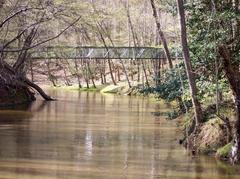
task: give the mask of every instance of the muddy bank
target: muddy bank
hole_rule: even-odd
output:
[[[3,85],[5,86],[0,85],[0,107],[6,107],[13,106],[26,103],[29,103],[35,100],[34,94],[28,90],[27,90],[24,88],[18,87],[14,88],[9,86]]]
[[[233,136],[232,126],[234,125],[235,115],[234,107],[232,102],[229,101],[220,105],[220,113],[225,115],[216,115],[216,110],[210,107],[206,108],[204,112],[205,114],[205,122],[201,124],[197,130],[193,132],[193,125],[192,121],[194,121],[194,115],[191,111],[187,116],[181,118],[181,120],[178,119],[178,123],[180,128],[184,134],[184,138],[179,142],[193,155],[197,155],[201,154],[210,155],[222,160],[228,160],[232,144],[232,140]]]

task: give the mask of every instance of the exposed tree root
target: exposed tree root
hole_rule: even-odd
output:
[[[46,101],[50,101],[54,100],[54,99],[47,95],[40,87],[29,80],[25,77],[23,77],[14,71],[14,69],[9,65],[5,63],[0,65],[0,90],[1,94],[0,99],[0,105],[3,106],[14,105],[33,101],[36,99],[34,95],[34,92],[30,89],[32,89],[38,92]]]
[[[40,87],[32,82],[26,78],[25,77],[24,81],[26,84],[34,89],[47,101],[51,101],[56,100],[46,94]]]

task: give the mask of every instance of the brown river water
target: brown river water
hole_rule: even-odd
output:
[[[169,106],[157,104],[141,97],[134,97],[110,95],[102,95],[98,93],[52,91],[51,94],[56,97],[59,101],[51,102],[44,102],[39,100],[28,106],[22,106],[17,109],[0,110],[0,179],[76,179],[146,179],[222,179],[240,179],[240,167],[233,167],[222,162],[218,161],[211,157],[195,157],[189,156],[185,150],[177,143],[178,139],[181,138],[181,134],[177,129],[175,121],[166,121],[163,113],[169,110]]]

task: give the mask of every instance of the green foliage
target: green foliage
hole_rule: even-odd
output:
[[[179,111],[175,110],[168,112],[167,113],[167,118],[165,119],[170,120],[176,119],[180,114]]]
[[[162,9],[164,6],[164,11],[168,13],[170,13],[174,16],[178,15],[177,14],[177,8],[176,1],[174,0],[159,0],[157,1],[161,6]]]
[[[165,100],[169,102],[176,100],[178,97],[182,96],[183,92],[181,84],[181,79],[182,77],[185,83],[186,81],[186,76],[182,66],[178,68],[177,67],[172,70],[168,71],[166,71],[164,75],[161,79],[161,83],[159,86],[155,87],[145,88],[140,91],[146,94],[149,93],[154,93],[158,99],[159,98],[160,98]]]
[[[193,60],[195,68],[205,67],[208,73],[213,75],[216,63],[220,63],[217,51],[217,45],[222,44],[230,43],[234,50],[232,52],[233,56],[239,55],[239,48],[240,44],[239,40],[231,42],[234,36],[233,32],[233,28],[232,24],[237,23],[240,19],[240,13],[233,8],[233,6],[226,2],[213,4],[209,1],[205,1],[197,1],[193,3],[189,3],[187,7],[188,13],[188,22],[187,24],[189,28],[189,43],[191,54],[191,59]]]
[[[196,73],[197,84],[199,91],[199,98],[203,101],[210,97],[216,96],[216,91],[225,92],[229,90],[226,78],[224,76],[222,62],[219,56],[218,49],[219,44],[226,44],[231,46],[230,51],[234,63],[238,64],[240,44],[239,32],[239,28],[236,27],[236,24],[239,24],[240,14],[238,10],[236,10],[233,4],[229,2],[225,1],[206,1],[202,0],[189,3],[186,6],[188,16],[187,22],[188,30],[189,46],[192,63]]]
[[[179,65],[175,66],[175,68],[171,70],[165,72],[163,76],[161,76],[161,83],[159,86],[153,87],[147,87],[140,89],[140,93],[147,94],[151,93],[156,95],[154,96],[159,99],[162,99],[168,102],[177,101],[179,105],[179,107],[178,111],[173,111],[167,115],[169,119],[173,119],[180,115],[182,112],[186,112],[185,108],[189,109],[192,105],[190,96],[188,90],[188,85],[187,78],[183,64],[182,63]]]
[[[227,82],[225,78],[223,78],[218,81],[218,85],[214,82],[209,81],[199,78],[197,84],[199,91],[198,89],[199,93],[199,97],[203,100],[208,99],[206,98],[212,97],[216,95],[216,92],[217,90],[223,93],[228,91],[229,89],[228,84],[227,86]]]

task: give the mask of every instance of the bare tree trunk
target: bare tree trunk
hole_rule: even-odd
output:
[[[89,63],[91,62],[87,61],[87,66],[91,80],[94,88],[96,88],[96,87],[93,74],[91,70],[90,65]]]
[[[34,89],[38,92],[39,92],[40,95],[47,101],[53,101],[54,99],[49,96],[37,85],[33,83],[29,80],[26,78],[24,80],[25,83]]]
[[[144,59],[140,59],[142,63],[143,71],[146,82],[147,87],[149,87],[149,83],[146,69],[145,64],[143,60]]]
[[[130,60],[130,73],[131,75],[130,76],[132,81],[134,81],[134,73],[133,75],[134,71],[134,67],[133,69],[134,66],[132,57]]]
[[[108,54],[107,53],[108,59],[107,60],[109,68],[112,81],[114,85],[117,85],[113,75],[112,66],[111,60],[109,56],[109,54],[107,51]],[[100,36],[101,39],[103,43],[105,48],[107,49],[105,50],[109,51],[108,47],[107,46],[106,42],[99,28],[98,29]]]
[[[137,65],[137,73],[138,71],[137,77],[137,81],[140,82],[140,78],[141,74],[140,69],[140,64],[138,59],[136,63]]]
[[[130,88],[132,87],[130,82],[129,79],[125,66],[121,58],[119,58],[121,64],[126,78],[128,85],[129,89]]]
[[[77,77],[78,83],[79,88],[82,88],[80,74],[79,76],[79,71],[77,59],[74,60],[75,72]]]
[[[122,59],[121,60],[120,54],[117,53],[117,51],[114,52],[117,54],[118,54],[121,65],[122,65],[123,71],[125,75],[128,85],[129,89],[130,88],[132,87],[129,79],[128,74],[126,70],[125,66]],[[114,47],[115,47],[114,43],[110,35],[111,34],[108,34],[107,32],[105,33],[110,42],[113,48]],[[100,23],[98,23],[98,25],[103,31],[104,29]]]
[[[201,105],[198,99],[197,98],[197,88],[195,80],[195,74],[193,73],[192,66],[190,59],[190,57],[187,40],[186,23],[185,18],[185,14],[183,0],[177,0],[177,3],[180,21],[181,33],[181,42],[183,51],[184,61],[185,66],[187,75],[188,78],[190,91],[193,105],[195,115],[196,127],[203,121],[203,117]]]
[[[160,85],[161,81],[161,64],[164,63],[160,58],[160,55],[158,55],[157,59],[153,59],[153,63],[155,70],[155,79],[156,87]],[[161,44],[160,43],[159,35],[156,31],[156,37],[155,42],[156,46]]]
[[[30,61],[30,69],[31,77],[31,81],[34,82],[34,75],[33,66],[33,62],[31,58]]]
[[[107,83],[106,76],[106,60],[104,58],[103,65],[103,79],[105,85]]]
[[[118,65],[117,67],[116,71],[117,69],[117,75],[119,83],[121,81],[121,77],[120,68]]]
[[[134,29],[131,18],[129,10],[129,8],[125,7],[126,11],[127,11],[127,15],[130,29],[131,31],[134,44],[135,49],[138,45],[139,47],[139,41],[135,32]],[[149,84],[146,70],[145,64],[143,60],[141,59],[139,59],[138,62],[138,64],[140,60],[141,62],[144,74],[145,80],[146,80],[146,84],[149,88]],[[140,71],[138,68],[139,72],[140,72]]]
[[[63,67],[64,77],[65,85],[70,86],[71,86],[70,82],[67,76],[67,72],[64,66]]]
[[[159,36],[163,45],[165,54],[169,64],[170,69],[174,68],[173,67],[173,65],[170,54],[167,43],[166,39],[162,30],[161,27],[160,21],[158,16],[157,11],[154,0],[150,0],[151,2],[152,9],[153,11],[153,15],[155,19],[156,24],[158,33],[159,33]]]
[[[223,59],[223,67],[230,85],[232,91],[235,98],[235,103],[237,118],[233,130],[234,128],[234,136],[233,145],[232,147],[230,159],[233,164],[239,162],[240,158],[240,76],[239,67],[240,66],[236,65],[235,66],[231,64],[233,60],[232,61],[230,53],[229,51],[225,45],[220,45],[218,49],[219,53]]]
[[[100,74],[101,83],[103,86],[104,82],[104,78],[103,75],[104,77],[103,72],[104,71],[103,68],[101,61],[102,60],[96,59],[95,60],[95,61],[98,67],[98,70]]]
[[[109,55],[108,54],[108,59],[107,60],[108,64],[111,77],[112,81],[114,85],[117,85],[113,75],[113,72],[111,62],[112,64],[110,57],[109,59]]]
[[[51,82],[54,87],[58,86],[57,85],[55,81],[56,77],[51,73],[50,64],[50,62],[48,58],[45,62],[45,63],[47,67],[47,72],[48,78]]]
[[[83,59],[81,59],[81,68],[83,75],[83,77],[86,83],[87,87],[88,89],[89,87],[89,81],[88,76],[88,72],[85,60]]]

